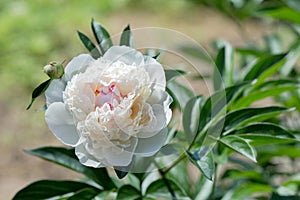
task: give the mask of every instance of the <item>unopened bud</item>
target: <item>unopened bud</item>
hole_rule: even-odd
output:
[[[52,79],[58,79],[62,77],[64,73],[64,69],[62,65],[63,64],[58,64],[54,61],[51,62],[47,65],[44,67],[44,72]]]

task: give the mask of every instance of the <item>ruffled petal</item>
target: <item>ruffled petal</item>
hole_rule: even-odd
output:
[[[100,162],[86,151],[85,147],[83,143],[82,143],[75,147],[75,153],[78,158],[80,162],[81,163],[86,166],[97,168],[103,167],[107,166],[105,164]]]
[[[88,54],[81,54],[78,56],[73,58],[68,64],[65,69],[65,71],[64,78],[66,82],[70,81],[74,75],[80,73],[80,72],[84,72],[88,66],[89,66],[91,62],[96,61]]]
[[[164,128],[157,134],[152,137],[148,138],[140,138],[138,139],[138,143],[135,152],[135,154],[139,156],[148,157],[153,155],[159,151],[160,149],[164,144],[167,138],[167,133],[168,129],[166,128]]]
[[[166,84],[166,79],[164,70],[161,64],[154,59],[148,56],[145,57],[144,69],[148,72],[150,79],[150,84],[153,84],[154,88],[157,89],[165,90]]]
[[[63,91],[65,90],[66,84],[63,80],[57,79],[53,79],[50,84],[45,93],[46,99],[46,104],[48,108],[49,106],[49,105],[55,102],[63,102]]]
[[[71,114],[66,110],[65,105],[64,103],[60,102],[56,102],[51,104],[50,105],[46,111],[45,116],[45,118],[49,128],[56,137],[63,143],[70,146],[76,146],[79,140],[79,135],[76,128]]]
[[[113,46],[107,50],[103,57],[103,59],[111,62],[112,63],[117,62],[115,61],[120,61],[128,65],[132,65],[135,63],[137,66],[145,64],[144,63],[144,58],[142,54],[138,51],[129,47],[125,46]]]

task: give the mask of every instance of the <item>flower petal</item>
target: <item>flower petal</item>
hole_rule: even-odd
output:
[[[45,93],[46,99],[46,104],[48,108],[49,106],[49,105],[55,102],[63,102],[63,91],[65,90],[66,84],[63,80],[58,79],[54,79],[50,84]]]
[[[107,166],[105,164],[100,162],[87,152],[83,143],[82,143],[75,147],[75,153],[78,158],[80,162],[81,163],[86,166],[97,168],[103,167]]]
[[[138,143],[134,154],[141,156],[148,157],[153,155],[159,151],[159,150],[164,144],[166,140],[167,136],[167,128],[164,128],[157,134],[152,137],[148,138],[140,138],[138,139]]]
[[[103,57],[103,59],[111,62],[112,63],[117,62],[115,61],[120,61],[128,65],[131,65],[135,63],[137,66],[145,64],[144,63],[144,58],[142,54],[138,51],[129,47],[125,46],[113,46],[107,50]]]
[[[145,58],[144,68],[148,73],[150,78],[151,84],[153,84],[155,89],[158,89],[165,90],[166,84],[166,79],[164,70],[161,64],[151,57],[147,56]]]
[[[45,118],[49,128],[56,137],[63,143],[70,146],[76,146],[79,140],[79,136],[76,128],[71,114],[66,110],[65,105],[64,103],[60,102],[56,102],[51,104],[50,105],[46,111],[45,116]]]
[[[73,58],[68,64],[65,69],[64,80],[65,78],[66,82],[70,81],[74,75],[79,73],[80,72],[84,72],[88,66],[91,62],[96,61],[88,54],[81,54],[78,56]]]

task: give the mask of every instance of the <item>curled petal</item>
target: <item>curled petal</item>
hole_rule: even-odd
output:
[[[81,163],[86,166],[97,168],[104,167],[106,166],[105,163],[100,162],[87,152],[85,148],[83,143],[82,143],[75,147],[75,153],[78,158],[80,162]]]
[[[70,146],[76,146],[78,142],[80,137],[79,136],[72,117],[70,113],[66,110],[65,105],[64,103],[60,102],[56,102],[51,104],[50,105],[46,111],[45,116],[45,118],[49,128],[56,137],[63,143]]]
[[[46,104],[48,108],[49,106],[49,105],[55,102],[63,102],[63,91],[65,90],[66,84],[63,80],[58,79],[54,79],[50,84],[45,93],[46,99]]]
[[[164,128],[158,133],[152,137],[146,138],[139,138],[137,146],[135,151],[135,155],[141,156],[144,157],[148,157],[153,155],[158,152],[160,148],[164,145],[165,142],[167,137],[167,133],[168,129],[166,128]]]
[[[142,54],[134,49],[131,48],[126,46],[114,46],[109,49],[106,52],[103,57],[104,60],[107,60],[113,63],[117,61],[120,61],[128,65],[132,65],[135,63],[137,66],[145,64],[144,63],[144,59]]]
[[[72,59],[66,67],[65,70],[64,78],[66,82],[70,81],[74,75],[80,73],[80,72],[84,72],[86,69],[90,64],[90,63],[94,61],[94,59],[88,54],[82,54]]]
[[[165,90],[166,84],[166,79],[164,70],[161,64],[154,59],[148,56],[146,57],[145,58],[144,69],[147,71],[150,77],[150,84],[153,84],[154,88],[157,89]]]

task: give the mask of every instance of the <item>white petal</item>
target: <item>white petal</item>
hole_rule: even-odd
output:
[[[139,137],[138,142],[135,152],[138,156],[144,156],[146,157],[151,156],[158,152],[159,150],[164,144],[166,140],[167,136],[167,128],[164,128],[157,134],[152,137],[148,138],[140,138]]]
[[[63,91],[65,90],[66,84],[63,80],[58,79],[54,79],[50,84],[45,93],[46,99],[46,103],[48,107],[51,103],[58,102],[63,102]]]
[[[145,57],[144,69],[148,72],[150,79],[152,85],[153,83],[154,87],[154,88],[158,89],[165,90],[166,84],[166,79],[164,70],[161,64],[154,59],[148,56]]]
[[[49,128],[56,137],[63,143],[70,146],[76,146],[79,140],[79,136],[76,128],[71,114],[66,110],[65,105],[64,103],[60,102],[56,102],[51,104],[50,105],[46,111],[45,116],[45,118]]]
[[[81,163],[86,166],[97,168],[103,167],[107,166],[105,164],[100,162],[87,152],[85,148],[83,143],[75,147],[75,153]]]
[[[66,81],[66,82],[70,81],[72,77],[80,72],[84,72],[91,62],[96,61],[88,54],[82,54],[78,56],[73,58],[68,64],[65,69],[65,73],[64,77]]]
[[[108,49],[106,53],[104,54],[103,59],[111,62],[112,63],[117,62],[115,61],[120,61],[128,65],[132,65],[134,62],[137,66],[142,65],[143,65],[144,61],[143,55],[138,51],[129,47],[125,46],[112,46],[112,47]]]

